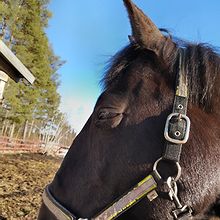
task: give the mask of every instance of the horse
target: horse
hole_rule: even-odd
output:
[[[47,188],[38,216],[38,220],[71,219],[118,219],[134,220],[195,219],[208,219],[210,215],[220,216],[220,115],[220,57],[214,48],[206,44],[195,44],[172,38],[172,36],[157,28],[150,18],[130,0],[123,0],[127,10],[132,29],[132,34],[129,45],[124,48],[113,57],[108,68],[102,80],[103,91],[96,103],[94,110],[82,130],[74,141],[53,180]],[[164,126],[167,120],[167,116],[172,112],[175,94],[175,88],[181,55],[184,60],[182,66],[185,71],[188,95],[186,99],[188,106],[187,110],[191,125],[188,141],[182,145],[180,159],[176,161],[163,160],[164,150],[169,143],[177,140],[170,138],[164,138]],[[156,177],[148,176],[154,170],[165,181],[151,192],[152,201],[145,195],[134,205],[127,210],[127,204],[119,215],[108,218],[96,216],[115,202],[135,186],[139,187],[150,179],[156,182]],[[186,216],[174,216],[173,211],[183,210],[183,206],[179,206],[180,202],[189,208]],[[185,118],[176,120],[186,122]],[[178,181],[173,180],[178,174]],[[181,110],[182,105],[178,105]],[[180,177],[180,167],[182,172]],[[169,194],[173,192],[173,197]],[[179,146],[178,142],[175,146]]]

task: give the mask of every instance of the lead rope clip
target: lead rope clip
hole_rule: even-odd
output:
[[[178,196],[178,189],[176,181],[171,177],[169,177],[166,182],[166,183],[169,188],[169,192],[168,194],[171,200],[172,201],[173,201],[176,207],[176,209],[172,211],[172,215],[174,216],[174,219],[179,220],[186,220],[192,217],[192,210],[189,206],[181,204],[179,199]]]

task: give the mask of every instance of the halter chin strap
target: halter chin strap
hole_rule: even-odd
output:
[[[52,195],[49,190],[49,184],[45,189],[42,196],[43,201],[45,205],[54,216],[59,220],[77,220],[77,218],[64,207],[57,201],[55,199]]]
[[[116,201],[102,212],[92,219],[93,220],[110,220],[114,219],[130,208],[137,203],[144,197],[147,195],[148,199],[151,201],[157,197],[158,196],[155,190],[153,190],[157,188],[157,184],[152,175],[149,175],[140,182],[130,191],[118,200]],[[72,214],[65,208],[59,203],[58,203],[52,195],[49,190],[49,186],[47,186],[44,191],[43,196],[43,201],[46,206],[53,214],[58,220],[83,220],[83,218],[78,218]]]
[[[131,208],[135,204],[139,202],[146,195],[150,202],[158,197],[157,191],[160,185],[165,185],[167,189],[168,198],[175,204],[176,208],[171,213],[176,220],[188,220],[192,215],[192,209],[186,205],[182,205],[178,197],[178,193],[177,182],[181,175],[181,167],[179,163],[183,144],[187,142],[189,136],[190,126],[190,119],[186,116],[188,100],[188,93],[187,72],[185,69],[185,49],[180,48],[179,57],[179,70],[177,75],[176,92],[174,100],[173,109],[172,113],[168,116],[164,132],[164,136],[166,140],[165,150],[163,155],[155,163],[153,167],[153,172],[136,185],[135,187],[126,194],[121,197],[91,220],[110,220],[115,219],[124,212]],[[88,220],[85,218],[78,218],[61,205],[52,195],[49,190],[49,186],[47,186],[44,191],[43,196],[43,202],[53,215],[59,220]],[[175,164],[177,168],[177,175],[174,177],[168,177],[165,181],[157,168],[158,164],[163,160],[165,160]]]

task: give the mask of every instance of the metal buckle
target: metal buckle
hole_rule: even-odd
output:
[[[172,143],[177,144],[184,144],[188,141],[190,129],[190,119],[185,115],[178,113],[173,113],[169,115],[167,119],[164,132],[164,136],[166,140]],[[169,134],[169,126],[170,120],[174,117],[179,117],[179,119],[184,119],[186,122],[186,129],[184,138],[181,140],[175,139],[170,137]]]

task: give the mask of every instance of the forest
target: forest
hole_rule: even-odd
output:
[[[57,90],[60,84],[59,73],[59,69],[65,62],[60,57],[55,54],[46,34],[45,31],[48,26],[48,20],[51,18],[52,14],[48,9],[49,0],[2,0],[0,3],[0,39],[4,42],[32,73],[36,79],[33,85],[28,84],[24,79],[18,83],[9,79],[4,92],[4,98],[2,102],[2,107],[0,107],[0,136],[7,136],[11,138],[28,139],[40,141],[46,144],[54,143],[69,146],[74,138],[76,134],[69,124],[64,113],[59,110],[60,100],[61,98]]]

